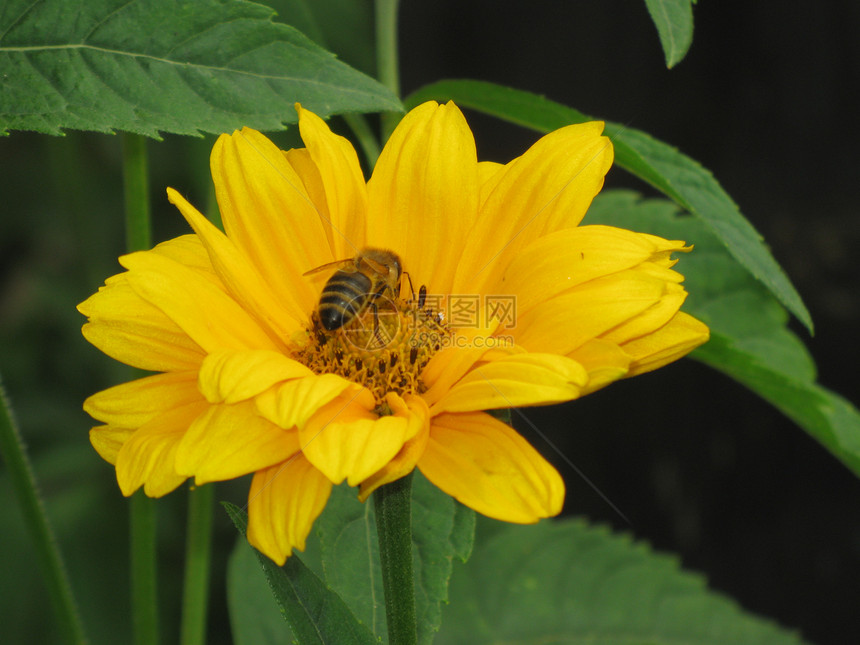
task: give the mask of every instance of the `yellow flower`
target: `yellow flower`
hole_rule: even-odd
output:
[[[89,435],[98,453],[114,466],[125,496],[142,486],[149,496],[165,495],[191,476],[200,484],[254,473],[249,498],[249,541],[279,564],[296,548],[301,549],[334,484],[360,485],[360,497],[418,467],[436,486],[482,514],[510,522],[529,523],[561,512],[565,487],[557,472],[520,435],[484,410],[569,401],[618,379],[655,369],[686,354],[709,338],[707,327],[679,310],[686,294],[669,254],[688,249],[680,242],[605,226],[577,226],[601,186],[614,154],[600,123],[573,124],[541,138],[522,156],[504,165],[477,161],[473,136],[457,106],[428,102],[409,112],[389,140],[369,180],[365,183],[354,148],[315,115],[298,107],[300,133],[307,147],[283,152],[260,133],[248,128],[219,138],[212,152],[211,168],[226,234],[215,228],[174,189],[167,192],[195,232],[119,259],[127,271],[113,277],[78,308],[89,320],[82,332],[98,348],[118,360],[157,374],[99,392],[84,402],[86,411],[103,423]],[[401,292],[383,288],[360,300],[355,316],[336,329],[324,329],[316,312],[327,279],[339,266],[313,273],[317,267],[351,258],[367,247],[393,250],[402,262]],[[343,265],[343,275],[362,273],[380,281],[391,267],[366,261]]]

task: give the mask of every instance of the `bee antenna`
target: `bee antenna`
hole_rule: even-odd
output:
[[[409,283],[409,287],[412,301],[414,301],[415,297],[415,293],[413,284],[411,278],[410,274],[406,271],[403,271],[402,274],[406,276]]]

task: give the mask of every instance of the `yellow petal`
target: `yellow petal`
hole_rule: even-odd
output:
[[[258,412],[264,417],[282,428],[303,427],[311,416],[315,414],[324,406],[347,390],[361,390],[358,386],[335,374],[322,374],[295,379],[261,393],[255,401]]]
[[[335,259],[327,239],[324,220],[307,194],[301,179],[280,150],[262,134],[248,127],[231,135],[223,135],[216,141],[211,158],[211,170],[225,230],[231,240],[255,266],[258,272],[297,318],[301,312],[310,312],[315,304],[316,293],[310,282],[299,280],[304,272]]]
[[[427,389],[422,396],[428,404],[434,404],[449,391],[453,385],[475,365],[488,350],[482,347],[468,347],[464,348],[452,347],[447,347],[434,354],[422,373],[422,379]]]
[[[524,314],[518,314],[515,329],[505,331],[513,334],[518,344],[533,352],[552,352],[566,355],[590,340],[641,314],[659,302],[665,293],[666,283],[638,273],[634,269],[592,280],[548,301]]]
[[[521,353],[513,355],[502,356],[492,361],[478,365],[452,387],[450,391],[431,407],[431,413],[435,415],[444,412],[464,412],[556,403],[577,398],[588,379],[585,368],[567,357],[547,354]]]
[[[135,431],[122,446],[117,456],[116,467],[117,479],[123,495],[130,496],[143,484],[145,494],[151,497],[160,497],[170,492],[180,485],[187,477],[178,473],[175,467],[176,450],[185,433],[194,420],[210,406],[205,402],[198,402],[176,408],[169,409]]]
[[[460,110],[452,102],[445,105],[427,102],[411,110],[398,125],[382,152],[367,186],[369,200],[368,223],[368,240],[370,245],[389,248],[400,254],[416,288],[426,285],[430,293],[450,293],[455,264],[445,258],[458,258],[464,246],[480,244],[475,239],[469,240],[467,234],[477,215],[479,190],[477,161],[474,138]]]
[[[176,470],[187,476],[194,475],[197,484],[225,480],[241,476],[281,462],[299,451],[298,434],[295,430],[285,430],[257,415],[252,402],[243,402],[231,405],[221,404],[211,406],[192,423],[182,440],[176,453]]]
[[[633,340],[647,335],[664,326],[676,315],[687,296],[687,292],[679,284],[666,284],[666,291],[657,303],[639,315],[614,328],[602,337],[622,346]]]
[[[615,343],[598,337],[585,343],[569,354],[569,357],[583,365],[588,374],[588,382],[582,391],[582,395],[591,393],[627,375],[632,358]]]
[[[160,309],[206,352],[222,349],[276,349],[275,344],[241,306],[224,291],[202,279],[192,270],[166,257],[150,252],[141,252],[123,256],[119,261],[129,269],[127,280],[137,294]]]
[[[280,339],[289,338],[293,332],[301,327],[306,317],[306,312],[300,310],[297,296],[286,299],[292,306],[284,306],[285,300],[275,295],[253,265],[219,229],[213,225],[175,190],[168,188],[167,193],[170,202],[177,206],[204,246],[213,267],[224,287],[261,326],[277,344]]]
[[[208,280],[220,288],[223,288],[223,284],[215,272],[206,249],[198,236],[193,234],[186,234],[158,244],[150,252],[161,255],[192,269],[201,277]]]
[[[210,353],[204,360],[199,373],[199,383],[200,391],[210,403],[234,403],[251,398],[268,389],[279,382],[313,375],[310,369],[279,352],[268,350],[246,350],[240,351],[227,350]]]
[[[479,219],[467,236],[473,243],[466,245],[458,266],[454,285],[454,293],[484,293],[521,249],[534,240],[556,230],[577,227],[594,197],[602,187],[604,178],[613,160],[612,144],[608,138],[601,136],[603,122],[592,122],[568,126],[546,135],[536,142],[525,154],[511,162],[484,185],[481,191],[490,190],[481,205]]]
[[[648,335],[623,345],[622,349],[633,357],[629,375],[632,376],[651,371],[680,358],[709,340],[709,328],[693,317],[683,312],[678,312],[668,324]]]
[[[366,185],[356,153],[351,143],[343,137],[333,134],[325,122],[316,115],[297,106],[301,136],[316,167],[324,187],[327,209],[330,221],[325,222],[334,258],[346,258],[354,256],[364,245],[368,203]]]
[[[100,456],[112,465],[116,464],[118,454],[120,450],[125,443],[136,430],[132,428],[127,428],[106,425],[92,428],[89,435],[91,443]]]
[[[359,390],[357,394],[347,392],[320,409],[305,425],[299,429],[302,451],[310,462],[336,484],[346,479],[351,486],[355,486],[383,468],[401,449],[419,428],[417,423],[412,422],[403,410],[394,415],[379,417],[373,412],[374,400],[367,390]]]
[[[558,472],[512,428],[484,413],[443,414],[433,419],[428,443],[417,465],[423,474],[440,489],[471,508],[489,517],[514,523],[533,523],[544,517],[554,516],[560,512],[564,501],[564,484]]]
[[[430,414],[427,405],[419,396],[407,395],[402,399],[397,394],[389,393],[386,400],[394,413],[406,417],[409,423],[418,425],[413,438],[407,441],[395,457],[379,471],[361,483],[359,498],[363,503],[372,492],[381,486],[396,480],[412,472],[424,451],[429,435],[429,424]]]
[[[89,322],[83,326],[82,333],[87,340],[107,355],[126,364],[150,371],[180,371],[197,369],[205,355],[201,347],[159,309],[144,300],[132,289],[127,280],[128,273],[124,273],[109,279],[100,290],[78,306],[78,310],[89,318]]]
[[[667,258],[669,252],[684,250],[683,242],[671,241],[614,227],[593,225],[557,231],[533,241],[513,258],[502,279],[492,286],[491,293],[516,296],[516,313],[521,316],[554,297],[589,281],[636,267],[653,258]]]
[[[503,164],[495,162],[481,161],[478,164],[478,176],[479,184],[481,187],[481,194],[485,196],[484,191],[484,186],[495,185],[497,179],[498,173],[506,167]],[[481,199],[481,204],[485,199]],[[487,193],[489,195],[489,189]]]
[[[319,169],[310,154],[307,148],[295,148],[282,152],[285,158],[301,180],[305,190],[315,209],[318,212],[328,239],[329,248],[335,249],[334,232],[331,223],[331,217],[326,196],[326,188]],[[344,258],[351,257],[355,253],[350,250],[342,256],[333,251],[333,257]]]
[[[493,335],[498,327],[498,320],[487,321],[486,310],[479,306],[478,323],[486,323],[481,326],[463,328],[458,330],[450,345],[435,353],[422,372],[421,377],[426,389],[422,397],[429,405],[433,405],[450,390],[454,383],[463,377],[493,346]],[[518,348],[510,348],[510,353],[518,352]]]
[[[332,484],[299,453],[286,462],[258,471],[253,478],[249,495],[248,510],[249,518],[247,536],[250,544],[266,555],[279,565],[283,565],[293,548],[304,550],[305,542],[315,520],[323,510],[330,494]]]
[[[115,386],[90,396],[84,403],[84,410],[93,417],[107,424],[121,428],[138,428],[166,410],[202,401],[202,397],[197,387],[197,375],[194,371],[158,374]]]

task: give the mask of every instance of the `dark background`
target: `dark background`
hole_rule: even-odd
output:
[[[848,93],[860,76],[860,7],[853,3],[701,1],[695,9],[696,29],[690,55],[673,70],[666,69],[656,32],[641,1],[530,2],[404,0],[400,15],[403,94],[442,77],[465,77],[493,81],[536,92],[595,116],[631,125],[674,145],[710,169],[765,238],[807,303],[817,327],[814,339],[793,323],[818,363],[821,383],[857,403],[860,309],[854,257],[860,244],[860,220],[856,216],[858,130]],[[525,426],[522,431],[559,467],[569,487],[565,512],[604,522],[679,556],[686,568],[705,573],[712,587],[734,597],[746,609],[775,619],[820,645],[860,643],[860,481],[800,429],[739,385],[693,361],[684,360],[666,369],[621,383],[569,405],[525,411],[529,419],[557,446],[564,459]],[[100,355],[82,339],[76,305],[119,269],[115,259],[124,249],[119,137],[75,133],[59,138],[17,132],[0,142],[0,370],[12,398],[94,643],[128,641],[126,504],[118,493],[112,471],[84,440],[91,421],[79,408],[84,397],[128,377],[123,367]],[[43,591],[21,519],[0,471],[0,551],[3,555],[0,620],[9,643],[55,642]],[[196,204],[205,204],[204,178],[211,141],[170,137],[150,147],[156,242],[187,231],[164,195],[164,186],[176,186]],[[161,509],[164,625],[175,622],[181,579],[184,495],[171,495]],[[468,112],[482,159],[509,161],[534,141],[537,134]],[[210,643],[230,642],[225,612],[223,569],[215,568]],[[222,514],[215,513],[221,565],[235,533]],[[242,505],[248,482],[219,486],[216,496]],[[606,185],[650,192],[648,187],[614,169]],[[344,30],[367,25],[367,2],[363,21],[345,16]],[[598,494],[564,460],[574,463],[602,494]]]
[[[694,8],[695,36],[687,59],[667,71],[656,32],[642,2],[501,2],[484,1],[403,4],[402,82],[405,95],[431,79],[464,77],[488,80],[536,92],[597,117],[631,125],[672,144],[710,169],[768,242],[810,309],[817,329],[814,339],[793,323],[818,363],[821,384],[857,402],[860,383],[856,367],[860,361],[860,293],[855,266],[860,245],[860,220],[856,212],[858,179],[856,105],[849,97],[860,81],[860,5],[849,2],[701,2]],[[629,520],[629,524],[537,436],[532,440],[561,470],[569,487],[565,511],[603,521],[680,556],[685,567],[705,573],[713,587],[734,597],[747,609],[776,619],[816,643],[839,645],[860,641],[860,481],[804,433],[763,401],[708,368],[687,359],[667,369],[621,383],[569,405],[525,413]],[[482,157],[505,162],[534,140],[535,134],[469,113]],[[648,188],[617,169],[611,172],[606,186],[633,187],[650,195]]]

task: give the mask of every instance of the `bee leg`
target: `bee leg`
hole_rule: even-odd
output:
[[[369,306],[372,308],[373,314],[374,325],[373,332],[373,336],[374,340],[377,344],[377,347],[380,348],[385,347],[386,343],[380,334],[379,320],[378,315],[378,308],[375,302],[371,302]]]
[[[415,293],[413,284],[411,278],[410,274],[405,271],[403,273],[407,278],[409,285],[410,294],[410,298],[409,303],[411,304],[415,299]]]

